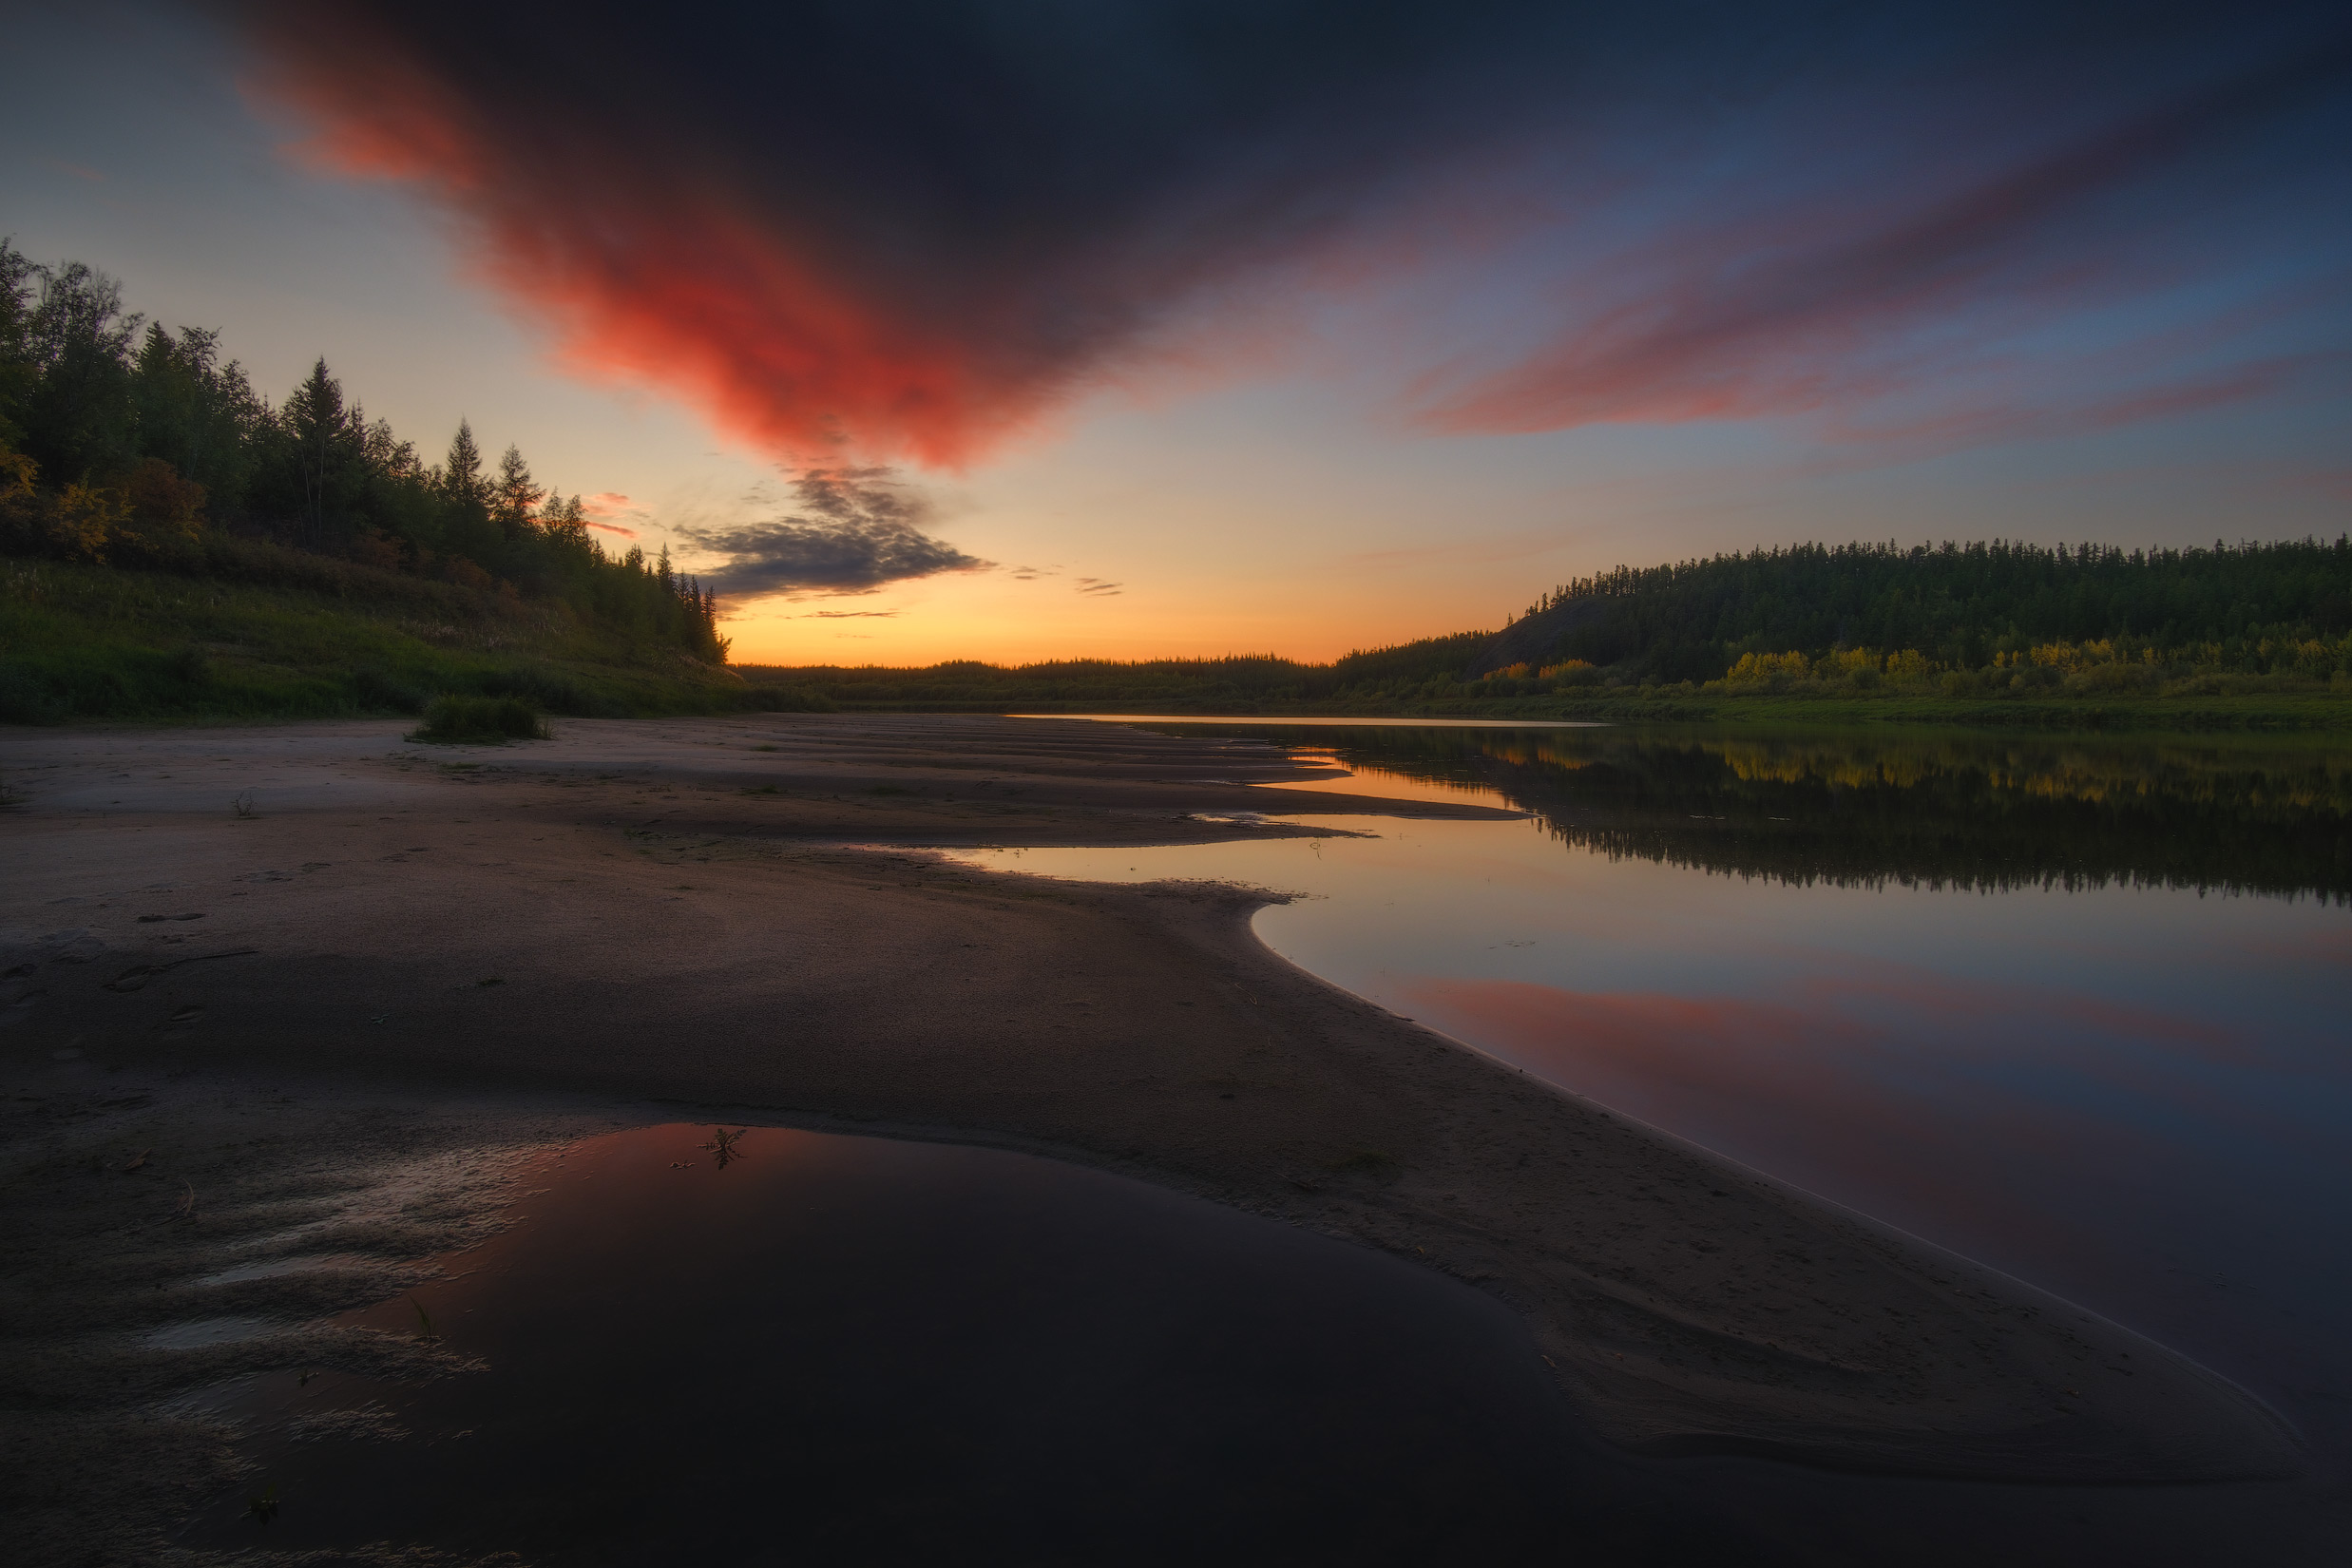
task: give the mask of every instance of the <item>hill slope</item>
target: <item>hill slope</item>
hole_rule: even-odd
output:
[[[790,695],[753,693],[732,673],[657,637],[634,638],[549,602],[534,602],[263,545],[219,542],[211,564],[242,569],[192,574],[48,559],[0,556],[0,722],[41,723],[83,717],[135,719],[326,716],[418,710],[431,695],[449,691],[522,697],[554,712],[582,715],[702,712],[751,704],[790,705]]]
[[[2001,542],[1903,549],[1890,545],[1801,545],[1637,569],[1624,567],[1559,586],[1489,641],[1472,661],[1471,675],[1523,662],[1540,666],[1576,660],[1647,681],[1704,681],[1726,676],[1745,658],[1803,654],[1810,663],[1842,652],[1915,653],[1938,670],[1979,671],[2033,662],[2036,648],[2101,642],[2125,660],[2255,674],[2300,667],[2322,676],[2344,666],[2344,640],[2352,631],[2352,540],[2310,541],[2129,552],[2114,546],[2047,547]]]

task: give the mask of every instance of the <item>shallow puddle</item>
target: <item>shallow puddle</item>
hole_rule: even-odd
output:
[[[536,1169],[509,1231],[447,1261],[454,1275],[347,1319],[400,1335],[431,1334],[485,1368],[416,1386],[328,1373],[263,1379],[221,1406],[249,1432],[250,1485],[212,1507],[185,1544],[313,1549],[392,1539],[473,1555],[509,1549],[544,1565],[687,1561],[1411,1561],[1552,1558],[1579,1543],[1587,1561],[1780,1560],[1741,1527],[1582,1442],[1517,1314],[1463,1285],[1369,1250],[1100,1173],[985,1150],[752,1127],[719,1163],[709,1126],[662,1125],[593,1138]],[[266,1487],[278,1508],[267,1526],[244,1517]]]

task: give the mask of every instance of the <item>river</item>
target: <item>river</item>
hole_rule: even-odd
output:
[[[2352,1263],[2352,751],[2257,739],[1712,733],[1678,728],[1346,725],[1227,721],[1204,727],[1304,751],[1332,769],[1282,815],[1329,835],[1145,850],[985,849],[959,859],[1039,874],[1121,882],[1196,877],[1253,884],[1296,895],[1255,917],[1262,940],[1305,969],[1577,1093],[2094,1308],[2228,1374],[2286,1413],[2331,1469],[2352,1463],[2352,1344],[2342,1332]],[[1527,813],[1517,823],[1315,815],[1314,788],[1502,806]]]

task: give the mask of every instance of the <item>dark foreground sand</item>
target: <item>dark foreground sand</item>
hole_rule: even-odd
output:
[[[557,740],[501,749],[409,748],[385,722],[244,730],[13,732],[0,738],[0,775],[21,801],[0,817],[0,1061],[8,1066],[6,1348],[10,1463],[52,1542],[88,1526],[89,1485],[136,1453],[147,1520],[220,1483],[233,1461],[195,1425],[154,1415],[156,1394],[263,1367],[433,1355],[416,1345],[303,1330],[195,1349],[135,1348],[140,1327],[211,1313],[317,1313],[397,1291],[407,1266],[488,1224],[513,1162],[657,1100],[710,1115],[1000,1144],[1106,1168],[1382,1247],[1474,1283],[1523,1311],[1564,1389],[1612,1441],[1652,1454],[1734,1453],[1909,1476],[2082,1483],[2287,1480],[2303,1468],[2293,1436],[2257,1401],[2159,1347],[2053,1297],[1777,1186],[1522,1076],[1301,973],[1253,940],[1246,917],[1275,894],[1219,886],[1099,887],[983,873],[870,845],[1167,842],[1287,830],[1195,817],[1282,806],[1255,786],[1295,775],[1280,752],[1061,721],[775,716],[756,719],[564,724]],[[249,1265],[323,1250],[355,1261],[293,1283]],[[450,1085],[526,1096],[496,1118],[456,1110]],[[1318,792],[1316,815],[1399,808]],[[408,1100],[319,1085],[406,1082]]]

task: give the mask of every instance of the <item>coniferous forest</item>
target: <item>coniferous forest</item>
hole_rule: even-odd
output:
[[[714,595],[637,547],[607,553],[578,499],[544,487],[514,446],[492,461],[462,422],[437,462],[365,410],[320,359],[300,383],[273,402],[204,328],[168,329],[125,310],[118,282],[80,262],[40,267],[0,240],[0,552],[10,559],[0,718],[213,708],[295,712],[417,705],[436,688],[520,687],[560,708],[613,709],[633,703],[553,669],[564,661],[634,662],[658,684],[679,683],[663,666],[724,664]],[[317,648],[307,672],[253,645],[306,611],[369,609],[381,647]],[[90,622],[125,622],[111,659],[47,645]],[[159,619],[182,644],[165,650],[152,645]]]

